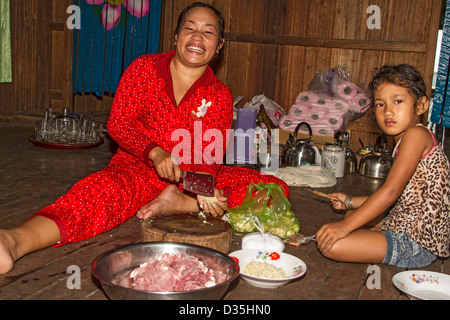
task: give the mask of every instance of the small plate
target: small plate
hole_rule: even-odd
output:
[[[247,249],[245,250],[240,250],[229,254],[229,256],[236,260],[240,267],[240,274],[242,279],[253,286],[261,288],[277,288],[282,286],[295,279],[302,277],[306,271],[306,264],[298,258],[292,255],[283,252],[267,251],[251,249]],[[251,262],[253,260],[259,262],[265,262],[279,268],[283,269],[287,276],[287,278],[283,278],[275,279],[271,278],[259,277],[252,275],[246,274],[242,272],[247,263]]]
[[[429,300],[450,300],[450,275],[436,272],[417,270],[411,270],[398,273],[392,278],[393,283],[398,289],[402,291],[412,299]]]

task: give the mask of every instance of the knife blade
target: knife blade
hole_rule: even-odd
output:
[[[199,195],[210,197],[214,197],[214,178],[212,175],[181,170],[181,177],[183,180],[183,189]]]

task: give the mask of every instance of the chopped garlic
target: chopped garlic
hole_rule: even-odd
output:
[[[259,262],[252,260],[244,266],[242,272],[246,274],[255,276],[260,277],[276,279],[285,278],[289,278],[286,274],[283,269],[274,266],[266,262]]]

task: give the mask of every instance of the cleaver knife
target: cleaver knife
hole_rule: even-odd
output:
[[[208,174],[197,173],[188,171],[181,170],[181,177],[183,180],[183,189],[199,195],[210,197],[214,197],[214,178],[212,175]]]

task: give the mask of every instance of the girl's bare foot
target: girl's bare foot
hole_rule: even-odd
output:
[[[200,210],[196,198],[193,198],[183,193],[174,185],[168,185],[161,193],[160,195],[150,202],[141,207],[136,216],[141,219],[146,219],[156,214],[180,213],[187,212],[199,212]]]

